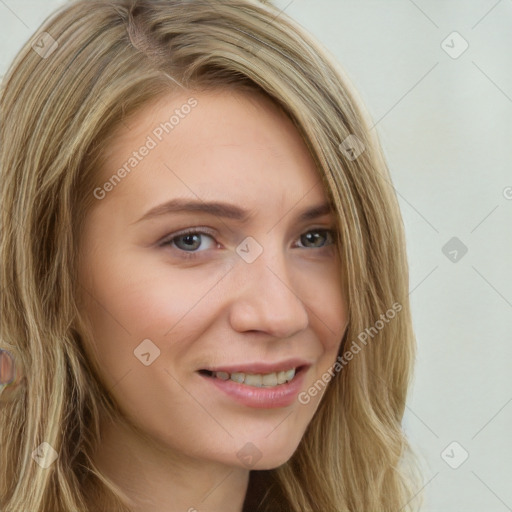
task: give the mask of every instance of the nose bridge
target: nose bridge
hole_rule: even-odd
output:
[[[306,328],[308,324],[308,315],[306,307],[298,293],[294,279],[290,277],[291,263],[287,255],[278,242],[272,242],[270,235],[262,245],[251,237],[246,238],[237,248],[237,252],[240,258],[236,265],[234,278],[237,291],[236,299],[233,303],[230,317],[233,327],[237,330],[259,330],[268,332],[275,336],[284,338]]]

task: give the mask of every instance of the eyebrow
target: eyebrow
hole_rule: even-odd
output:
[[[219,217],[235,220],[245,224],[252,216],[251,212],[232,204],[214,201],[209,202],[184,199],[172,199],[151,209],[135,222],[133,224],[167,214],[176,213],[188,213],[199,212],[208,214]],[[296,220],[300,222],[309,221],[333,212],[332,207],[330,203],[322,203],[308,208],[304,210],[298,215]]]

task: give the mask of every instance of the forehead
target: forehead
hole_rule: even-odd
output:
[[[271,195],[273,200],[289,203],[306,195],[309,202],[319,201],[326,198],[315,164],[303,140],[291,120],[268,98],[261,94],[229,90],[206,91],[181,91],[155,98],[119,124],[104,152],[100,179],[107,180],[123,167],[124,178],[114,193],[119,196],[133,192],[144,195],[144,189],[159,196],[165,191],[202,197],[210,196],[220,200],[230,199],[235,195],[242,201],[250,201],[252,195]]]
[[[128,156],[126,152],[135,150],[149,137],[153,138],[158,145],[177,146],[181,148],[204,147],[211,145],[232,143],[237,144],[252,142],[255,146],[260,145],[272,153],[278,153],[277,148],[286,144],[293,146],[299,156],[311,158],[293,123],[279,106],[270,97],[256,91],[241,91],[234,89],[216,89],[209,91],[192,91],[180,90],[153,98],[121,121],[115,127],[103,152],[105,158]]]

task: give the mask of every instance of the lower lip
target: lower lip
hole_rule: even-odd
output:
[[[302,369],[290,382],[272,387],[261,388],[238,383],[231,380],[223,380],[218,378],[200,375],[210,383],[238,402],[249,407],[266,409],[286,407],[290,405],[295,401],[304,381],[305,369]]]

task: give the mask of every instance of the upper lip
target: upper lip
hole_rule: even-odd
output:
[[[225,372],[231,374],[237,372],[253,374],[264,374],[289,370],[295,368],[306,366],[308,367],[312,365],[308,361],[301,359],[295,358],[273,363],[260,362],[248,363],[244,363],[221,366],[203,368],[203,370],[207,370],[213,372]]]

